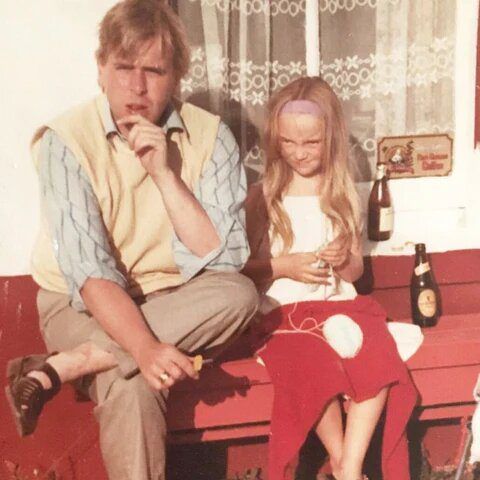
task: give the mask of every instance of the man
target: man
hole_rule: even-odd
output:
[[[97,55],[99,84],[104,94],[41,127],[33,139],[33,150],[41,185],[43,222],[32,260],[33,276],[39,285],[38,304],[41,329],[49,351],[59,353],[13,360],[9,365],[9,397],[21,435],[33,432],[44,403],[55,395],[61,383],[97,373],[88,393],[97,404],[95,413],[100,425],[100,442],[107,471],[113,480],[164,479],[167,390],[185,377],[198,378],[191,355],[200,351],[207,355],[216,355],[244,329],[257,307],[257,296],[253,284],[239,272],[249,254],[241,205],[245,195],[245,178],[234,137],[219,118],[193,106],[176,101],[172,96],[189,64],[189,54],[182,25],[172,11],[161,0],[125,0],[115,5],[101,21]]]

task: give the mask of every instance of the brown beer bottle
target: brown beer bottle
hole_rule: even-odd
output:
[[[377,165],[375,180],[369,197],[368,208],[368,239],[375,241],[382,241],[387,240],[391,237],[393,230],[393,211],[386,173],[386,165],[381,163]]]
[[[439,313],[439,292],[431,271],[426,252],[425,244],[421,243],[415,245],[415,263],[412,275],[410,288],[412,317],[414,323],[422,327],[430,327],[437,324]]]

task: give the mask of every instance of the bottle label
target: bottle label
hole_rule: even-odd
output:
[[[382,232],[389,232],[393,230],[393,207],[382,207],[381,209],[380,207],[379,224],[379,231]]]
[[[426,289],[421,291],[418,298],[418,308],[421,314],[425,317],[433,317],[436,313],[437,310],[436,295],[433,289]]]
[[[419,276],[424,273],[429,271],[430,270],[430,266],[428,262],[424,262],[426,263],[421,263],[417,266],[415,267],[414,272],[416,276]]]

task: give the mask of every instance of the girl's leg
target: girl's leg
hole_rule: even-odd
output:
[[[388,386],[379,392],[376,396],[372,398],[359,403],[352,401],[347,416],[347,421],[343,447],[343,453],[341,465],[341,473],[338,480],[358,480],[362,479],[362,468],[365,456],[372,436],[386,401],[388,393]]]
[[[331,468],[333,474],[337,479],[340,472],[344,438],[343,430],[342,411],[338,398],[334,398],[327,406],[322,416],[315,429],[316,433],[323,444],[329,455]]]
[[[63,383],[77,379],[85,375],[97,373],[113,368],[117,365],[117,361],[112,353],[107,352],[89,341],[71,350],[52,355],[46,360],[55,370]],[[44,389],[48,389],[52,387],[50,379],[47,374],[41,371],[33,370],[26,375],[35,378],[40,381]]]

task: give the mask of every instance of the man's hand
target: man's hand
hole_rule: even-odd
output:
[[[198,380],[199,374],[194,370],[193,363],[193,359],[179,351],[176,347],[170,344],[163,343],[153,340],[149,345],[141,349],[134,357],[141,372],[150,386],[157,390],[170,388],[176,383],[188,377]]]
[[[163,172],[169,168],[167,157],[167,146],[166,135],[162,128],[150,122],[140,115],[130,115],[118,120],[117,125],[131,126],[127,139],[130,148],[135,152],[146,171],[155,179]]]
[[[328,277],[329,271],[327,267],[317,267],[318,258],[316,254],[312,252],[308,253],[294,253],[285,255],[272,259],[272,266],[274,277],[275,278],[287,277],[300,282],[316,284],[328,284]]]
[[[139,115],[128,115],[117,121],[117,125],[132,125],[127,138],[130,147],[138,156],[143,166],[150,176],[161,193],[166,210],[175,231],[180,241],[195,255],[202,258],[220,246],[221,241],[214,225],[203,207],[181,178],[170,166],[168,162],[168,157],[166,136],[162,128],[155,125]]]
[[[339,236],[326,245],[322,250],[318,252],[318,258],[324,261],[330,265],[335,268],[340,267],[348,261],[350,254],[351,245],[344,236]]]

